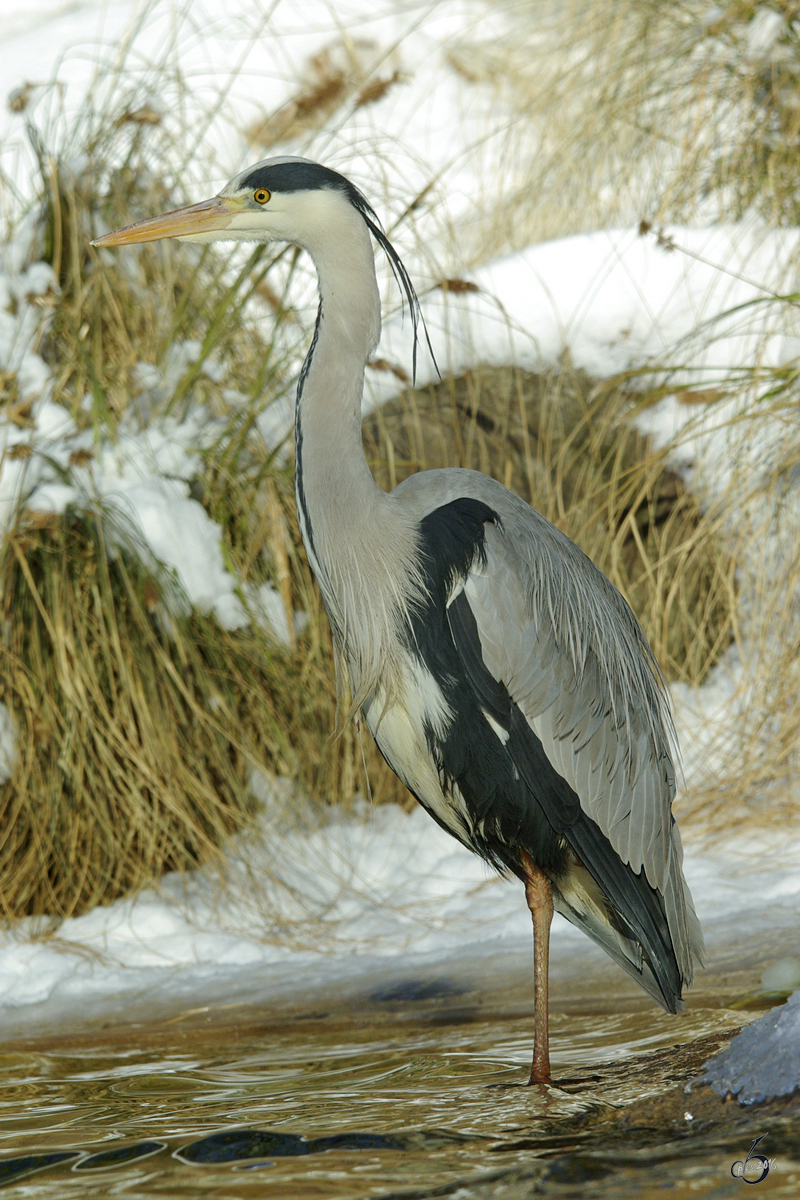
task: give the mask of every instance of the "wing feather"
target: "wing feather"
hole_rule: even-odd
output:
[[[582,811],[594,822],[619,857],[637,875],[641,872],[660,896],[683,980],[691,980],[693,958],[702,962],[702,936],[682,871],[682,849],[670,808],[676,787],[673,760],[674,735],[666,690],[643,634],[621,597],[571,542],[566,556],[516,528],[510,534],[503,525],[487,523],[483,559],[464,581],[463,593],[477,625],[483,667],[505,687],[540,743],[549,763],[577,794]]]

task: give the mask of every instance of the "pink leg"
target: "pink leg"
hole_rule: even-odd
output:
[[[549,1007],[548,1003],[549,971],[549,936],[553,913],[552,890],[549,879],[533,862],[527,852],[521,851],[520,857],[527,878],[525,886],[526,899],[532,917],[534,932],[534,988],[535,1012],[533,1060],[529,1084],[549,1084],[551,1080],[549,1052]]]

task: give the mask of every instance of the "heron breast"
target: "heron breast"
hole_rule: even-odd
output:
[[[393,698],[387,704],[386,693],[375,693],[363,707],[367,724],[382,754],[392,769],[426,808],[461,840],[469,827],[468,813],[457,788],[445,792],[436,759],[430,748],[431,734],[444,743],[453,718],[440,686],[425,665],[409,656],[402,666],[401,677]]]

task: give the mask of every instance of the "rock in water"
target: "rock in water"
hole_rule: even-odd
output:
[[[733,1039],[729,1047],[704,1065],[704,1073],[696,1081],[709,1083],[713,1090],[724,1096],[729,1093],[736,1095],[741,1103],[748,1104],[790,1094],[800,1087],[800,991],[794,991],[786,1004],[773,1009],[762,1018],[746,1027]]]

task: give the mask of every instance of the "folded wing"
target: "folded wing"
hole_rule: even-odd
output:
[[[664,685],[641,629],[620,595],[572,543],[526,506],[486,525],[484,548],[449,600],[448,619],[454,642],[483,709],[507,734],[506,749],[539,805],[571,849],[571,871],[556,884],[556,907],[595,939],[665,1007],[679,1008],[682,985],[692,981],[694,961],[702,961],[702,934],[682,871],[682,848],[670,807],[675,791],[670,710]]]

